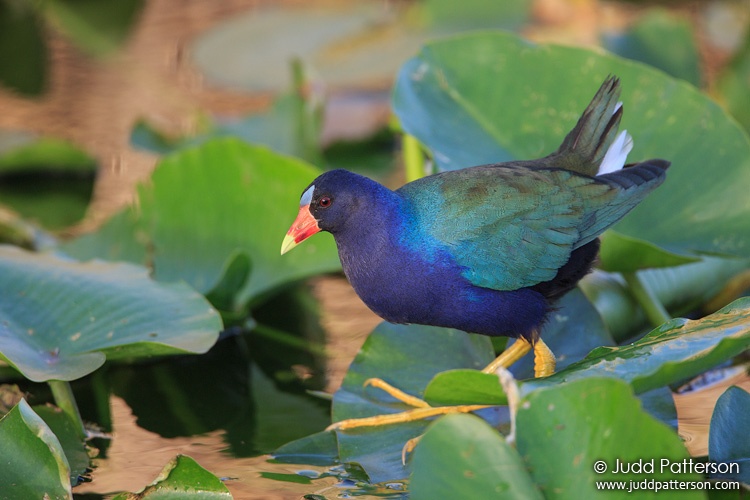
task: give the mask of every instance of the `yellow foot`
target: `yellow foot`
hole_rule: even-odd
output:
[[[420,435],[407,441],[403,447],[401,456],[402,460],[402,464],[406,465],[406,456],[414,450],[421,439],[424,435]]]
[[[370,427],[411,422],[436,416],[457,413],[467,413],[494,406],[492,405],[464,405],[437,407],[433,407],[423,400],[408,394],[378,378],[372,378],[365,381],[364,386],[371,386],[379,388],[398,400],[414,409],[398,413],[343,420],[332,424],[325,430],[345,430],[362,427]],[[495,373],[499,366],[507,368],[530,351],[532,347],[530,343],[521,337],[508,348],[482,371],[486,373]],[[534,344],[535,364],[535,377],[541,377],[551,375],[555,369],[555,357],[547,345],[540,339]],[[403,457],[416,446],[416,440],[408,441],[404,448]]]
[[[398,413],[343,420],[332,424],[325,429],[328,430],[346,430],[361,427],[369,427],[411,422],[421,420],[435,416],[456,413],[467,413],[494,406],[492,405],[456,405],[458,406],[429,407],[417,408]]]
[[[535,376],[536,378],[545,377],[551,375],[555,372],[556,364],[555,356],[548,346],[539,338],[534,347],[534,356]]]
[[[481,371],[485,373],[495,373],[498,367],[508,368],[529,352],[532,348],[531,344],[523,338],[518,338],[515,342],[502,353],[492,362]],[[543,340],[539,339],[534,345],[535,365],[535,377],[539,378],[553,374],[555,369],[555,356]]]
[[[410,406],[417,408],[426,408],[431,406],[423,400],[414,396],[412,396],[404,392],[379,378],[370,378],[364,382],[363,387],[371,386],[379,388],[396,399]]]
[[[463,405],[439,407],[432,407],[424,400],[408,394],[378,378],[372,378],[365,381],[364,386],[374,386],[386,392],[398,400],[415,408],[403,412],[376,416],[343,420],[332,424],[325,430],[346,430],[361,427],[370,427],[410,422],[429,418],[435,416],[453,413],[466,413],[490,407],[492,405]]]

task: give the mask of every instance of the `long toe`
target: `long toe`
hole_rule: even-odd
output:
[[[556,364],[556,360],[554,354],[548,346],[540,339],[536,343],[534,347],[535,373],[535,377],[539,378],[551,375],[555,372]]]

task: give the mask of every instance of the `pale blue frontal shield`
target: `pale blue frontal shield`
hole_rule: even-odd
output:
[[[311,203],[315,185],[311,185],[302,195],[300,201],[300,207],[308,205]]]

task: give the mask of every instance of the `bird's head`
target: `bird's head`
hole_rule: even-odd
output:
[[[281,255],[287,252],[303,241],[319,231],[327,231],[335,234],[346,227],[352,216],[357,212],[370,191],[369,184],[378,184],[360,175],[340,169],[336,169],[325,173],[316,178],[302,193],[298,215],[288,231],[282,243]]]

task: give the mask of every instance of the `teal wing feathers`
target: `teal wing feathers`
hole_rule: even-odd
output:
[[[620,219],[662,181],[667,162],[651,167],[647,162],[609,175],[592,177],[561,169],[549,168],[531,169],[510,165],[482,166],[430,176],[406,185],[397,191],[408,201],[418,229],[438,244],[463,268],[462,275],[475,285],[500,290],[513,290],[553,279],[558,271],[568,260],[572,251],[591,241]]]

